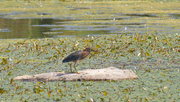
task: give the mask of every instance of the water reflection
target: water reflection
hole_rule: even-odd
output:
[[[14,19],[0,18],[1,25],[0,26],[0,39],[4,39],[19,38],[37,38],[52,37],[56,37],[59,35],[79,35],[98,34],[106,34],[107,32],[108,31],[117,29],[117,27],[109,27],[105,25],[95,26],[75,26],[67,25],[65,24],[70,24],[70,20],[49,19]]]
[[[46,27],[34,27],[31,25],[35,24],[37,25],[50,24],[50,25],[57,21],[54,19],[14,19],[0,18],[0,23],[1,21],[0,27],[1,31],[0,29],[0,38],[3,39],[20,38],[36,38],[51,37],[51,35],[45,35],[41,32],[46,32],[50,31],[50,28]]]
[[[0,17],[0,39],[22,38],[42,38],[46,37],[73,36],[83,36],[90,35],[109,34],[136,34],[134,33],[145,34],[150,32],[155,33],[153,32],[160,33],[175,33],[180,32],[180,29],[173,27],[175,25],[168,25],[161,23],[148,23],[147,25],[147,21],[154,20],[162,20],[155,14],[147,14],[143,13],[139,14],[131,13],[133,14],[126,14],[118,13],[109,18],[103,17],[105,18],[95,18],[87,20],[88,19],[78,19],[74,20],[73,18],[59,19],[48,18],[40,19],[36,18],[24,19],[14,19],[2,17]],[[168,14],[168,16],[172,19],[179,19],[179,14]],[[131,19],[142,18],[134,22],[129,22]],[[89,9],[87,8],[77,8],[80,9]],[[150,17],[154,19],[146,19]],[[127,23],[123,21],[126,19]]]

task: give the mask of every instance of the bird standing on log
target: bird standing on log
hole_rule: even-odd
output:
[[[77,73],[76,67],[75,69],[76,64],[79,60],[83,60],[84,59],[89,55],[91,51],[97,52],[97,51],[90,48],[87,48],[81,51],[77,51],[73,53],[72,53],[68,56],[62,61],[63,63],[70,62],[74,62],[74,68]],[[72,73],[72,68],[70,63],[70,69]]]

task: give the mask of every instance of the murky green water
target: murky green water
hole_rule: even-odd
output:
[[[51,4],[46,3],[40,3],[35,6],[31,3],[25,3],[25,5],[14,6],[14,8],[8,6],[4,10],[2,6],[0,10],[1,15],[0,20],[1,24],[0,25],[0,39],[19,38],[42,38],[46,37],[73,36],[100,35],[98,34],[133,34],[137,33],[142,34],[150,33],[162,34],[175,33],[179,33],[180,31],[179,25],[180,21],[180,13],[177,7],[180,7],[175,3],[170,2],[162,3],[153,2],[149,4],[151,2],[132,2],[126,1],[128,2],[96,2],[82,3],[78,2],[70,3],[54,3],[54,7],[58,7],[60,8],[54,9]],[[43,9],[38,9],[37,5],[41,5]],[[169,6],[167,9],[167,5]]]

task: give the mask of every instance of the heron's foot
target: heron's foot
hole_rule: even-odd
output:
[[[77,72],[79,71],[76,70],[70,73],[74,73],[81,74]]]
[[[76,71],[74,72],[70,72],[73,73],[81,74]]]
[[[77,74],[81,74],[79,73],[78,73],[77,69],[76,72]]]

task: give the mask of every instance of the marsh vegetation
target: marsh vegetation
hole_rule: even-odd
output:
[[[130,1],[85,1],[79,1],[67,2],[48,0],[50,1],[6,1],[0,2],[2,6],[0,7],[1,19],[0,30],[1,37],[0,44],[0,101],[6,102],[11,101],[21,101],[25,102],[38,101],[59,101],[63,102],[72,101],[78,101],[97,102],[101,101],[124,102],[146,102],[159,101],[176,102],[180,100],[180,80],[179,70],[180,68],[180,58],[179,9],[178,1],[172,2],[166,2]],[[91,47],[100,51],[97,53],[93,53],[85,60],[78,64],[77,70],[82,70],[90,68],[95,69],[103,68],[112,66],[123,69],[131,69],[138,75],[139,79],[135,80],[107,81],[64,82],[25,82],[12,80],[15,77],[21,75],[32,75],[46,72],[63,71],[69,72],[69,64],[62,64],[62,60],[70,53],[87,47]],[[31,18],[40,19],[51,18],[54,22],[49,25],[46,23],[41,24],[37,22],[32,23],[33,19]],[[5,24],[5,20],[17,20],[21,23],[9,23]],[[33,27],[39,27],[37,31],[33,31],[29,34]],[[12,34],[11,38],[20,38],[18,39],[4,39],[8,38],[8,34]],[[41,28],[52,29],[40,32],[39,32]],[[22,33],[20,28],[24,28],[27,32]],[[19,37],[14,35],[19,33],[23,34]],[[29,35],[35,33],[40,35],[36,36]],[[49,34],[52,33],[57,33],[59,32],[64,32],[61,34]],[[11,14],[15,12],[14,16]],[[25,28],[27,26],[30,28]],[[27,35],[23,37],[22,35]]]

